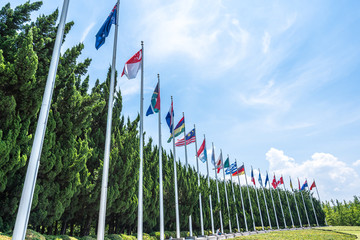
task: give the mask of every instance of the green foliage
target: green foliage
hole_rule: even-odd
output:
[[[342,202],[331,200],[330,202],[326,202],[323,207],[325,212],[328,225],[341,226],[360,226],[360,201],[358,196],[354,196],[354,200],[346,202],[346,201]]]
[[[44,236],[37,232],[30,229],[27,229],[26,233],[25,240],[46,240],[45,236]]]

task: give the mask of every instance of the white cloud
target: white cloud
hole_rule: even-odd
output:
[[[81,37],[80,43],[81,42],[85,42],[84,41],[91,30],[95,25],[95,22],[92,22],[92,23],[88,25],[88,26],[83,33]]]
[[[263,53],[266,54],[268,52],[271,41],[271,36],[268,32],[264,32],[263,40],[262,45],[263,43]]]
[[[283,151],[273,148],[271,148],[266,154],[266,159],[270,162],[269,171],[273,172],[277,175],[283,174],[283,175],[292,177],[294,185],[298,176],[302,183],[307,178],[310,185],[312,181],[315,177],[318,189],[323,198],[328,200],[332,198],[341,199],[351,199],[353,195],[354,195],[360,191],[358,183],[360,179],[356,171],[351,167],[331,154],[327,153],[314,153],[311,157],[311,159],[303,162],[297,162],[291,157],[285,155]]]
[[[360,166],[360,159],[354,162],[353,163],[352,165],[355,166]]]

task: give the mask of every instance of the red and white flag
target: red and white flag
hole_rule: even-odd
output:
[[[277,180],[276,182],[275,174],[272,182],[272,185],[275,190],[276,189],[278,185]]]
[[[142,50],[140,50],[126,62],[121,76],[126,75],[128,79],[132,79],[136,78],[138,72],[141,67],[142,57]]]
[[[284,184],[282,175],[279,180],[277,182],[277,186],[283,184]]]
[[[315,186],[316,188],[315,179],[310,187],[310,190],[312,190]]]

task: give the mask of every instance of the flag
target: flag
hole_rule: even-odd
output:
[[[96,35],[96,38],[95,47],[97,50],[105,43],[105,39],[109,34],[112,24],[116,24],[116,20],[117,4],[115,4],[115,5],[111,12],[101,27]]]
[[[259,173],[258,181],[261,186],[263,186],[262,182],[262,178],[260,172]]]
[[[293,187],[291,179],[290,180],[290,186],[293,192]]]
[[[253,171],[253,169],[251,169],[251,181],[252,181],[254,185],[256,185],[254,176]]]
[[[167,124],[168,125],[170,129],[170,133],[172,133],[173,129],[174,119],[173,102],[171,102],[171,105],[169,111],[166,116],[166,120]]]
[[[272,185],[275,190],[277,187],[277,182],[275,176],[275,174],[272,182]]]
[[[202,162],[205,163],[207,160],[207,156],[205,144],[205,139],[204,139],[202,144],[199,149],[197,153],[197,155]]]
[[[195,133],[195,129],[193,129],[193,130],[189,132],[186,136],[186,145],[190,145],[188,144],[193,143],[196,141]],[[185,142],[184,137],[180,139],[178,139],[175,143],[175,144],[177,147],[184,146],[185,144]]]
[[[277,185],[280,185],[284,183],[283,181],[283,177],[281,176],[279,180],[277,181]]]
[[[174,136],[176,137],[180,135],[180,134],[184,132],[185,126],[184,116],[178,123],[175,128],[174,131]],[[167,142],[170,143],[173,137],[173,134],[171,134]]]
[[[298,186],[299,190],[301,190],[299,178],[298,180]]]
[[[267,184],[269,181],[268,173],[267,173],[265,181],[265,186],[266,188]]]
[[[315,179],[310,187],[310,190],[312,190],[315,186],[316,188]]]
[[[215,157],[214,148],[212,148],[212,152],[211,161],[214,166],[216,165],[215,161]]]
[[[215,168],[216,170],[217,168],[217,173],[219,173],[222,168],[222,164],[221,157],[222,159],[222,154],[220,154],[216,163]]]
[[[236,172],[232,174],[234,176],[241,175],[245,174],[244,165],[243,165],[239,167]]]
[[[308,187],[307,179],[302,186],[301,189],[302,190],[306,190],[306,187]]]
[[[149,107],[146,113],[146,116],[159,112],[160,108],[160,97],[159,82],[156,86],[156,87],[151,98],[151,102]]]
[[[229,163],[229,158],[227,158],[224,163],[224,167],[223,165],[224,168],[229,168],[230,164]]]
[[[228,167],[225,171],[225,174],[228,175],[231,173],[230,167],[229,169]]]
[[[141,66],[142,56],[142,50],[140,50],[126,62],[124,67],[123,70],[121,77],[124,75],[126,75],[128,79],[132,79],[136,78],[136,76]]]
[[[225,173],[228,174],[233,174],[237,172],[237,168],[236,163],[235,161],[234,163],[230,165],[230,167],[226,169]]]

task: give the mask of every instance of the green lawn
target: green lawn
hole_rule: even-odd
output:
[[[349,240],[356,239],[356,236],[351,235],[343,233],[332,231],[331,231],[327,227],[327,231],[315,229],[306,230],[286,231],[278,231],[269,233],[238,237],[235,239],[249,239],[266,240],[270,239],[275,240],[286,240],[290,239],[295,240],[336,240]]]
[[[356,235],[360,240],[360,226],[331,226],[329,227],[324,227],[319,229],[321,229],[334,231],[338,232],[342,232],[351,234]]]

